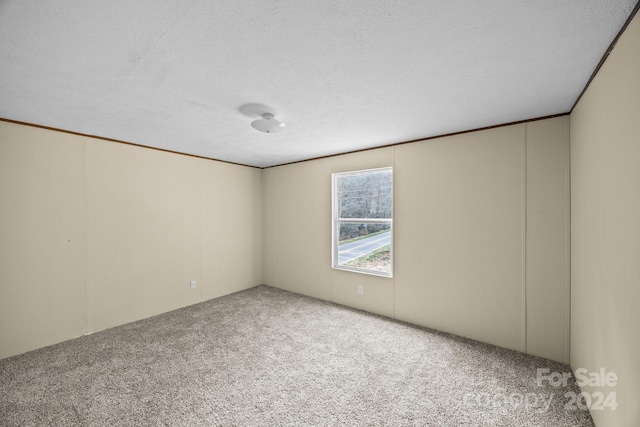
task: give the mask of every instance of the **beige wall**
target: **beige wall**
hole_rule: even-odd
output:
[[[264,217],[263,276],[266,284],[468,337],[562,361],[568,361],[569,314],[568,309],[568,120],[567,116],[558,118],[391,147],[266,169],[263,176]],[[394,235],[395,278],[385,278],[331,269],[331,173],[379,167],[394,166],[395,200]],[[357,295],[356,290],[358,284],[364,285],[364,295]]]
[[[264,283],[334,302],[565,362],[568,350],[567,265],[567,117],[551,119],[267,169],[263,171],[8,123],[0,121],[2,223],[0,283],[0,357],[5,357]],[[395,166],[395,278],[385,278],[330,269],[330,179],[333,172],[390,166]],[[188,280],[198,280],[198,290],[189,291]],[[364,285],[365,293],[357,296],[357,285]]]
[[[396,153],[396,202],[395,209],[397,248],[396,315],[399,319],[514,349],[525,351],[524,296],[524,222],[525,210],[524,175],[525,125],[519,125],[400,146]]]
[[[0,122],[0,358],[6,357],[82,335],[86,332],[85,291],[86,234],[85,230],[86,216],[84,206],[84,143],[78,137]]]
[[[386,148],[306,162],[264,170],[263,178],[264,216],[264,255],[263,280],[266,284],[326,300],[393,317],[393,279],[369,276],[331,269],[331,173],[353,169],[363,169],[387,166],[393,161],[393,148]],[[366,284],[364,298],[356,298],[357,284]]]
[[[569,121],[567,117],[560,119],[527,123],[527,162],[526,273],[526,302],[527,352],[539,356],[565,362],[569,362],[570,342],[570,190],[569,149]]]
[[[0,122],[0,358],[9,356],[167,311],[261,284],[262,236],[261,170],[232,165],[4,122]],[[189,280],[197,280],[197,290],[189,290]]]
[[[572,246],[571,269],[572,280],[571,293],[572,318],[571,341],[571,364],[573,369],[582,368],[597,372],[601,368],[616,373],[619,379],[617,386],[609,388],[585,387],[586,392],[615,392],[619,407],[615,410],[591,411],[597,426],[636,426],[640,424],[640,240],[640,16],[636,16],[574,110],[571,115],[571,151],[572,217],[571,240]]]

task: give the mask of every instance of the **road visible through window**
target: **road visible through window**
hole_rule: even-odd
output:
[[[393,177],[391,168],[378,169],[333,174],[333,268],[386,276],[393,276],[392,249]]]

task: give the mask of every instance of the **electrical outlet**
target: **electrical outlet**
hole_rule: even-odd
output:
[[[196,282],[197,281],[194,280],[190,281],[190,288],[191,290],[195,290],[196,288]]]
[[[363,285],[358,285],[357,288],[357,293],[360,295],[362,295],[364,291],[364,289]]]

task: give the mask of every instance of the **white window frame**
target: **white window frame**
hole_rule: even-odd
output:
[[[393,167],[378,168],[344,172],[332,173],[332,255],[331,257],[333,269],[348,271],[390,278],[393,278],[394,268],[393,262],[394,258],[394,250],[393,211],[394,205],[392,209],[392,218],[339,218],[339,204],[337,199],[338,195],[337,181],[340,177],[358,175],[369,173],[373,173],[390,170],[393,178]],[[342,223],[373,224],[388,224],[390,227],[390,273],[383,272],[356,267],[341,265],[338,262],[339,248],[339,228]],[[392,183],[392,202],[395,206],[394,190],[394,186]]]

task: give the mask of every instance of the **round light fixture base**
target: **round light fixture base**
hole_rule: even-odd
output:
[[[282,131],[286,127],[285,124],[276,119],[274,115],[270,113],[264,113],[260,116],[263,118],[253,121],[251,124],[252,127],[259,131],[266,133],[274,133]]]

